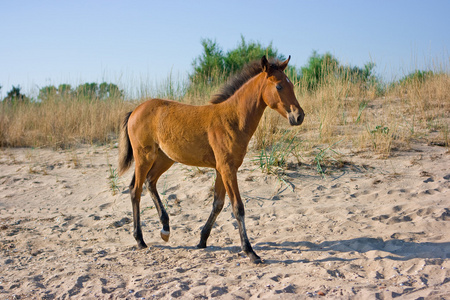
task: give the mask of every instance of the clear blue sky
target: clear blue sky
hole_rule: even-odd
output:
[[[371,61],[377,64],[376,73],[386,79],[397,78],[415,67],[426,68],[436,61],[448,65],[450,46],[450,1],[284,1],[250,1],[238,0],[216,1],[83,1],[0,1],[0,83],[3,87],[0,96],[4,97],[13,85],[20,85],[26,94],[44,85],[66,83],[74,85],[86,82],[111,81],[130,89],[144,81],[162,81],[171,72],[176,75],[184,76],[191,71],[193,59],[202,53],[201,38],[213,38],[225,51],[236,47],[242,34],[248,41],[258,41],[265,45],[271,43],[282,54],[292,56],[291,63],[299,67],[304,65],[314,49],[320,53],[331,52],[341,63],[359,66]]]

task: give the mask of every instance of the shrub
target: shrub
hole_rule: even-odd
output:
[[[424,83],[427,79],[431,78],[434,74],[434,72],[432,71],[427,71],[415,70],[415,71],[405,76],[398,81],[398,84],[401,85],[412,84],[416,83],[420,84]]]
[[[301,74],[302,84],[306,86],[307,90],[316,90],[330,74],[334,73],[338,69],[339,65],[339,61],[329,53],[322,55],[320,55],[314,50],[308,61],[307,65],[301,68]]]
[[[95,99],[100,100],[104,100],[113,98],[116,99],[120,99],[124,97],[123,91],[119,89],[117,85],[110,83],[103,82],[99,85],[96,83],[87,83],[79,85],[77,88],[73,89],[70,84],[62,84],[58,86],[58,88],[52,85],[43,87],[39,91],[38,99],[43,102],[51,100],[71,100],[75,98],[82,99],[93,100]]]
[[[12,86],[12,89],[8,92],[6,97],[3,99],[4,103],[14,104],[15,103],[26,103],[30,101],[30,99],[26,96],[21,93],[21,89],[20,85],[16,86]]]
[[[284,61],[285,57],[279,53],[270,43],[267,47],[258,42],[246,42],[244,37],[241,35],[241,41],[235,49],[230,50],[225,53],[215,40],[205,39],[201,41],[203,48],[203,53],[193,60],[192,65],[194,70],[189,76],[189,87],[187,90],[188,97],[195,97],[199,95],[203,97],[208,96],[216,88],[223,83],[232,75],[239,71],[248,63],[255,60],[261,59],[263,55],[276,58]]]

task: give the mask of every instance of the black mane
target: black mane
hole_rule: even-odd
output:
[[[229,98],[241,87],[248,81],[255,76],[263,72],[261,60],[257,60],[246,65],[242,70],[242,71],[231,77],[226,84],[223,85],[220,90],[217,94],[213,95],[210,101],[211,104],[217,104],[223,102]],[[275,70],[280,69],[281,62],[277,60],[270,60],[270,69]]]

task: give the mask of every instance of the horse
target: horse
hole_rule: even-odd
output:
[[[250,63],[224,85],[218,94],[214,95],[208,104],[197,106],[180,103],[175,101],[159,99],[151,99],[139,105],[134,111],[127,113],[121,127],[119,146],[119,176],[130,168],[134,158],[135,170],[129,187],[131,196],[134,229],[133,234],[139,249],[148,247],[144,241],[140,221],[140,202],[142,190],[145,182],[156,208],[162,225],[161,238],[167,242],[170,235],[169,217],[157,192],[157,182],[161,175],[176,162],[192,166],[214,168],[216,173],[213,207],[208,219],[201,231],[201,237],[197,248],[205,248],[214,222],[224,206],[225,195],[228,194],[238,226],[242,250],[253,263],[262,263],[261,259],[254,251],[247,236],[244,218],[245,213],[238,187],[237,172],[243,161],[249,142],[257,127],[266,107],[270,107],[288,120],[290,125],[295,126],[302,124],[305,115],[296,98],[292,84],[284,72],[290,59],[283,61],[275,59],[268,60],[265,55],[260,60]]]

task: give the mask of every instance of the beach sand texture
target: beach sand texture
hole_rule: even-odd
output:
[[[450,299],[450,156],[446,148],[417,143],[407,151],[396,151],[388,160],[354,154],[347,150],[344,165],[323,178],[312,168],[306,165],[294,166],[286,170],[286,183],[265,174],[252,161],[255,155],[249,152],[238,174],[241,194],[245,203],[247,232],[256,252],[265,262],[254,266],[241,251],[237,226],[228,200],[213,229],[206,249],[196,249],[201,230],[212,209],[214,171],[175,164],[158,182],[159,191],[170,215],[171,237],[167,243],[160,238],[161,226],[148,192],[142,197],[141,207],[144,238],[150,248],[136,251],[132,230],[131,205],[127,187],[132,175],[131,171],[114,183],[110,176],[117,164],[117,149],[111,146],[83,146],[74,150],[56,151],[45,149],[2,149],[0,156],[0,299],[103,299],[115,298],[138,299],[293,299],[321,298],[352,299]]]

